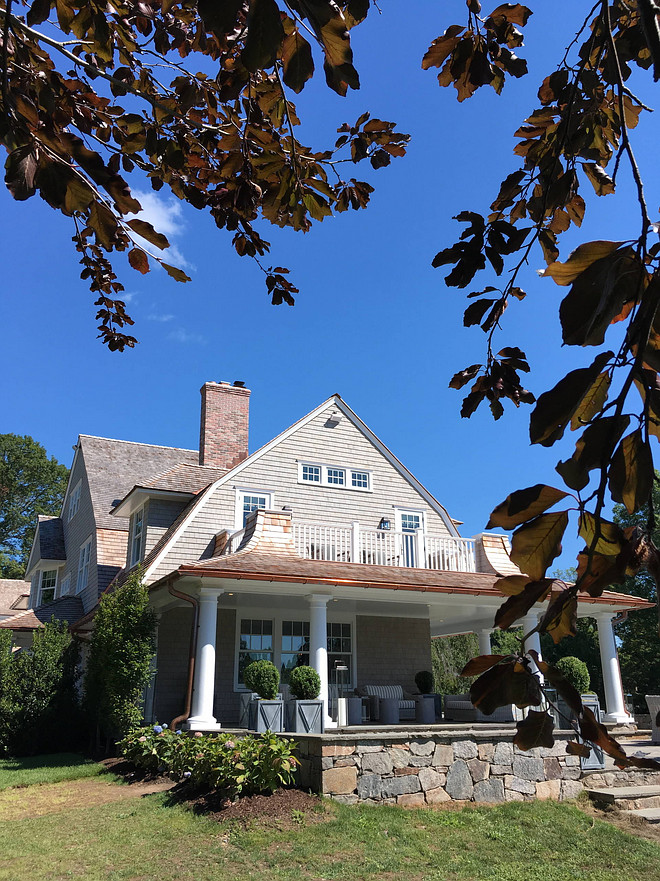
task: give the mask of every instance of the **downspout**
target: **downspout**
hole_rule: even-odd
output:
[[[194,611],[190,642],[188,665],[188,671],[186,691],[185,708],[183,713],[172,720],[170,724],[170,729],[176,731],[178,724],[188,719],[190,715],[194,676],[199,613],[199,604],[196,598],[188,594],[176,590],[173,586],[171,580],[168,583],[168,592],[173,596],[191,604]]]

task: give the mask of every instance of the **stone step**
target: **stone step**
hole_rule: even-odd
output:
[[[640,817],[650,823],[660,823],[660,808],[644,808],[640,809],[623,811],[628,815]]]
[[[592,801],[602,804],[614,805],[621,810],[632,809],[660,809],[660,785],[633,785],[595,789],[588,789],[587,792]]]

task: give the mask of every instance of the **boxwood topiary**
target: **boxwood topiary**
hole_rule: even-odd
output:
[[[421,694],[429,694],[433,692],[434,688],[434,677],[431,671],[424,670],[418,672],[415,676],[415,683],[418,689]]]
[[[554,665],[569,683],[573,685],[580,694],[588,692],[590,685],[590,675],[586,663],[577,657],[571,656],[567,656],[558,660]]]
[[[310,666],[301,665],[293,669],[290,674],[289,684],[291,693],[296,699],[303,700],[312,700],[317,698],[320,692],[321,684],[319,674]]]
[[[255,692],[263,699],[270,700],[274,700],[277,696],[280,678],[279,672],[272,662],[264,659],[250,663],[245,669],[244,674],[244,682],[246,686],[250,691]]]

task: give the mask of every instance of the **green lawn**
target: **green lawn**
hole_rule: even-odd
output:
[[[13,759],[0,759],[0,791],[12,787],[49,783],[53,783],[87,777],[96,776],[104,771],[103,766],[79,755],[70,753]]]
[[[87,881],[128,881],[132,879],[167,881],[300,881],[373,881],[404,878],[409,881],[643,881],[660,877],[660,846],[626,834],[611,825],[593,820],[571,805],[552,803],[516,803],[458,811],[404,810],[391,807],[347,807],[330,803],[322,820],[310,823],[297,815],[284,825],[275,821],[247,828],[217,823],[179,806],[169,806],[166,794],[99,805],[90,804],[27,819],[5,820],[0,826],[0,880],[83,879]]]

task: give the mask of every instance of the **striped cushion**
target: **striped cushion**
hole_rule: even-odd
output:
[[[403,700],[403,689],[401,685],[391,685],[387,686],[371,685],[365,685],[363,688],[365,695],[370,696],[375,696],[381,699],[394,699]]]

